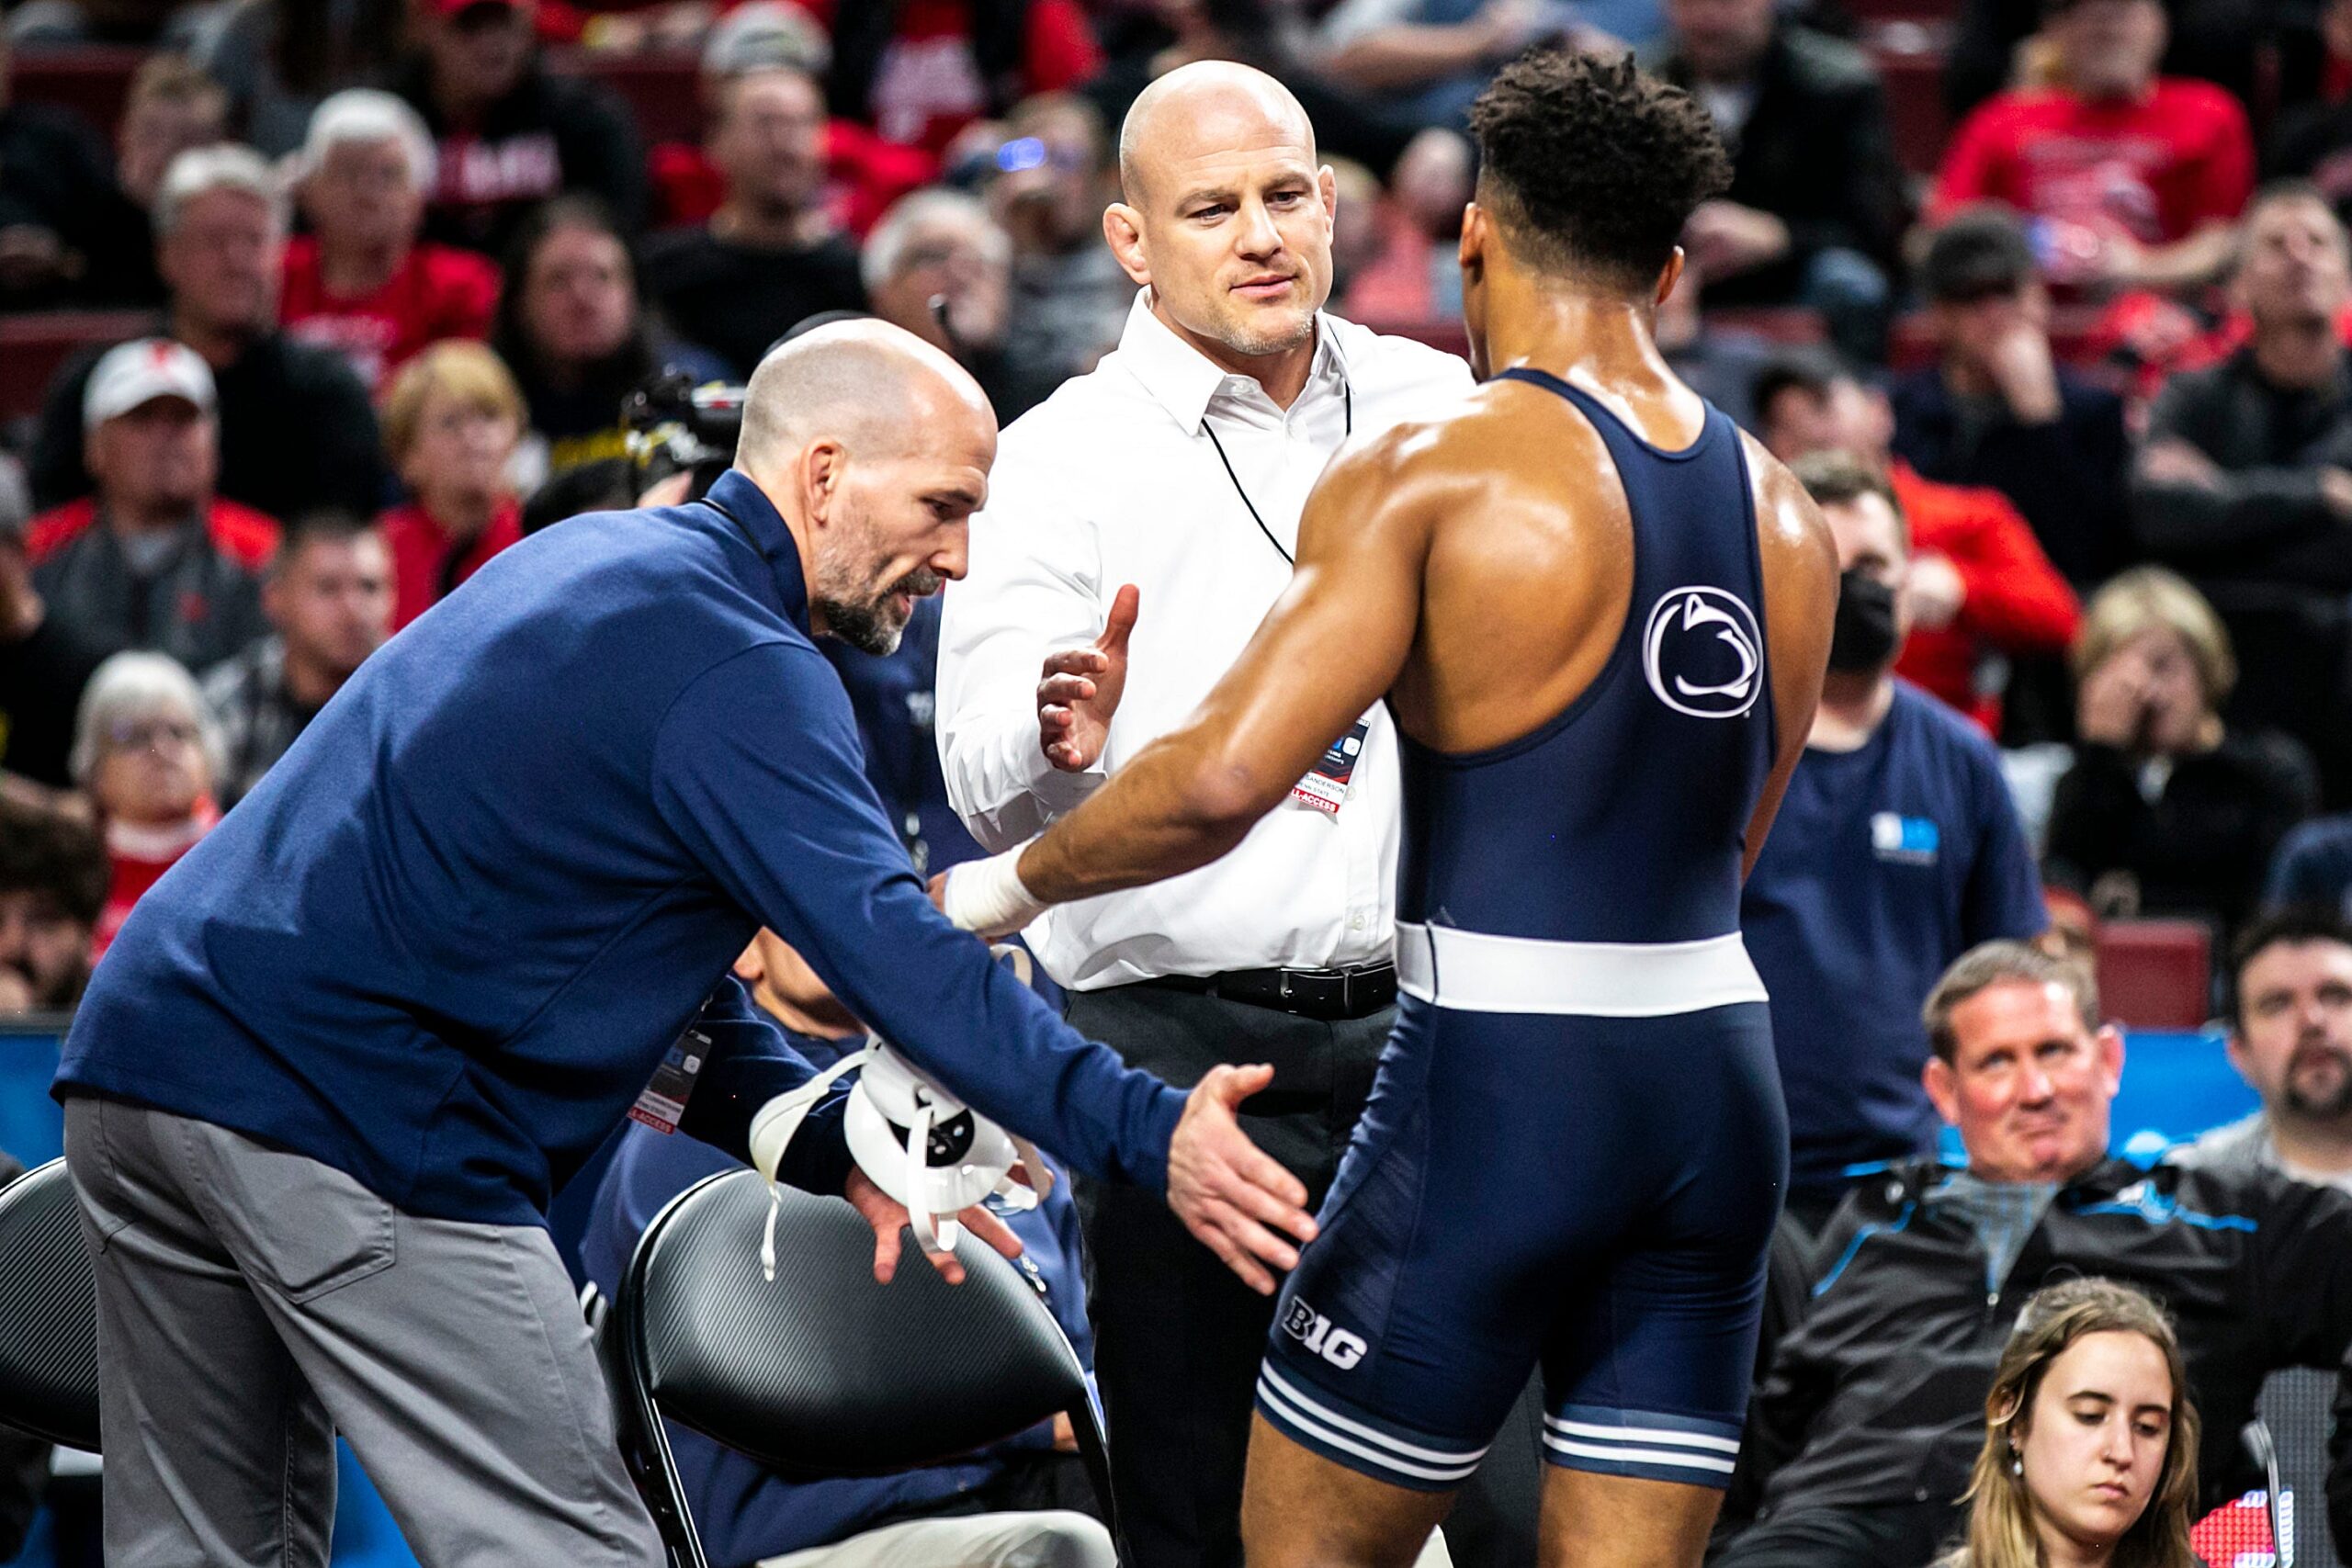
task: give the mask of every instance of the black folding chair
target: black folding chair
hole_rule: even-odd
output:
[[[680,1568],[707,1568],[662,1422],[671,1418],[793,1479],[885,1473],[945,1460],[1008,1438],[1058,1413],[1068,1416],[1114,1540],[1119,1532],[1104,1445],[1079,1359],[1039,1294],[1020,1269],[973,1239],[958,1248],[967,1280],[948,1286],[902,1230],[903,1261],[888,1287],[872,1278],[872,1229],[849,1204],[786,1189],[776,1227],[776,1280],[765,1280],[759,1256],[769,1189],[753,1171],[712,1176],[671,1201],[642,1235],[599,1337],[615,1383],[622,1450]]]
[[[99,1448],[99,1402],[94,1280],[80,1227],[76,1198],[62,1157],[32,1170],[0,1190],[0,1424],[63,1447],[96,1452]]]

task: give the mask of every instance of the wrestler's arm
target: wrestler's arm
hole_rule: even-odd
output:
[[[1413,435],[1399,430],[1341,454],[1318,481],[1302,515],[1294,578],[1239,659],[1185,724],[1151,743],[1118,770],[1102,788],[1030,846],[1018,862],[1019,879],[1039,902],[1057,904],[1154,882],[1204,865],[1228,852],[1393,685],[1414,641],[1420,609],[1422,570],[1429,546],[1432,487],[1419,477]]]
[[[1822,689],[1838,588],[1837,547],[1827,525],[1799,480],[1743,432],[1754,484],[1777,740],[1775,761],[1746,832],[1743,874],[1752,871],[1806,743]]]

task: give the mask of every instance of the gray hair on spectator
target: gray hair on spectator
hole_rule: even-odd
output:
[[[370,88],[353,88],[335,93],[321,103],[310,120],[298,167],[302,178],[315,175],[336,146],[370,143],[396,141],[407,160],[412,185],[420,191],[430,191],[435,182],[436,161],[433,138],[422,117],[404,100],[388,92]]]
[[[2026,942],[1996,939],[1973,947],[1947,969],[1926,998],[1921,1014],[1934,1055],[1948,1064],[1954,1062],[1958,1041],[1951,1026],[1951,1014],[1960,1005],[1999,984],[2023,984],[2035,987],[2056,985],[2065,989],[2075,1004],[2086,1030],[2094,1032],[2100,1027],[2098,993],[2095,978],[2083,964],[2054,956]]]
[[[861,257],[862,280],[869,292],[888,282],[898,270],[912,231],[924,223],[943,220],[966,224],[975,231],[978,246],[991,265],[1009,265],[1012,251],[1012,241],[978,197],[963,192],[929,187],[911,193],[891,205],[869,234]]]
[[[164,713],[184,712],[198,728],[200,746],[216,778],[224,767],[224,748],[220,733],[193,676],[176,660],[163,653],[133,650],[112,654],[98,665],[80,699],[68,770],[78,785],[88,787],[106,747],[103,737],[112,726]]]
[[[285,187],[268,162],[251,148],[234,142],[222,142],[184,151],[171,162],[159,186],[152,219],[157,237],[168,236],[176,228],[186,205],[196,197],[218,190],[234,190],[249,195],[265,203],[278,231],[285,231],[289,219]]]

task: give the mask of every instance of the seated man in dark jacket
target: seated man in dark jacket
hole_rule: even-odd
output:
[[[972,1568],[1112,1568],[1115,1554],[1107,1530],[1082,1512],[1092,1501],[1067,1423],[1056,1421],[954,1462],[883,1476],[788,1482],[745,1457],[673,1423],[669,1434],[690,1511],[713,1567],[850,1568],[892,1562],[956,1563]],[[587,1275],[610,1300],[644,1229],[672,1199],[706,1177],[741,1167],[710,1145],[632,1124],[602,1183],[582,1251]],[[736,974],[808,1060],[822,1071],[865,1036],[791,947],[763,929],[736,964]],[[1037,1208],[1008,1217],[1025,1249],[1019,1262],[1086,1364],[1092,1362],[1076,1215],[1065,1171],[1057,1168],[1054,1190]]]
[[[1909,209],[1878,74],[1866,55],[1854,45],[1782,20],[1771,0],[1666,0],[1671,39],[1659,73],[1697,94],[1734,153],[1734,178],[1725,197],[1701,204],[1683,235],[1692,284],[1701,285],[1711,304],[1810,305],[1823,311],[1840,350],[1866,363],[1883,357],[1892,266]]]
[[[1755,1520],[1716,1561],[1719,1568],[1871,1568],[1925,1562],[1963,1517],[1959,1504],[1983,1438],[1983,1405],[1995,1365],[2026,1297],[2052,1279],[2098,1274],[2136,1284],[2161,1300],[2177,1320],[2203,1427],[2199,1470],[2209,1504],[2243,1489],[2251,1480],[2236,1458],[2237,1436],[2267,1376],[2285,1367],[2337,1367],[2352,1337],[2352,1197],[2267,1173],[2238,1176],[2109,1159],[2109,1108],[2124,1066],[2122,1037],[2099,1024],[2096,987],[2084,973],[2021,943],[2000,942],[1972,950],[1945,975],[1923,1009],[1935,1053],[1924,1078],[1941,1113],[1959,1126],[1969,1157],[1965,1170],[1911,1165],[1854,1192],[1820,1238],[1807,1317],[1781,1341],[1754,1405],[1726,1517],[1754,1509]],[[2328,1489],[2339,1540],[2352,1521],[2342,1428],[2352,1408],[2340,1399],[2337,1471]]]

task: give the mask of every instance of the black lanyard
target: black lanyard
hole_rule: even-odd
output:
[[[1202,423],[1224,466],[1234,489],[1252,518],[1270,543],[1289,565],[1295,565],[1294,553],[1283,546],[1267,525],[1245,490],[1204,410]],[[1351,388],[1343,382],[1343,442],[1352,434],[1352,403]]]

